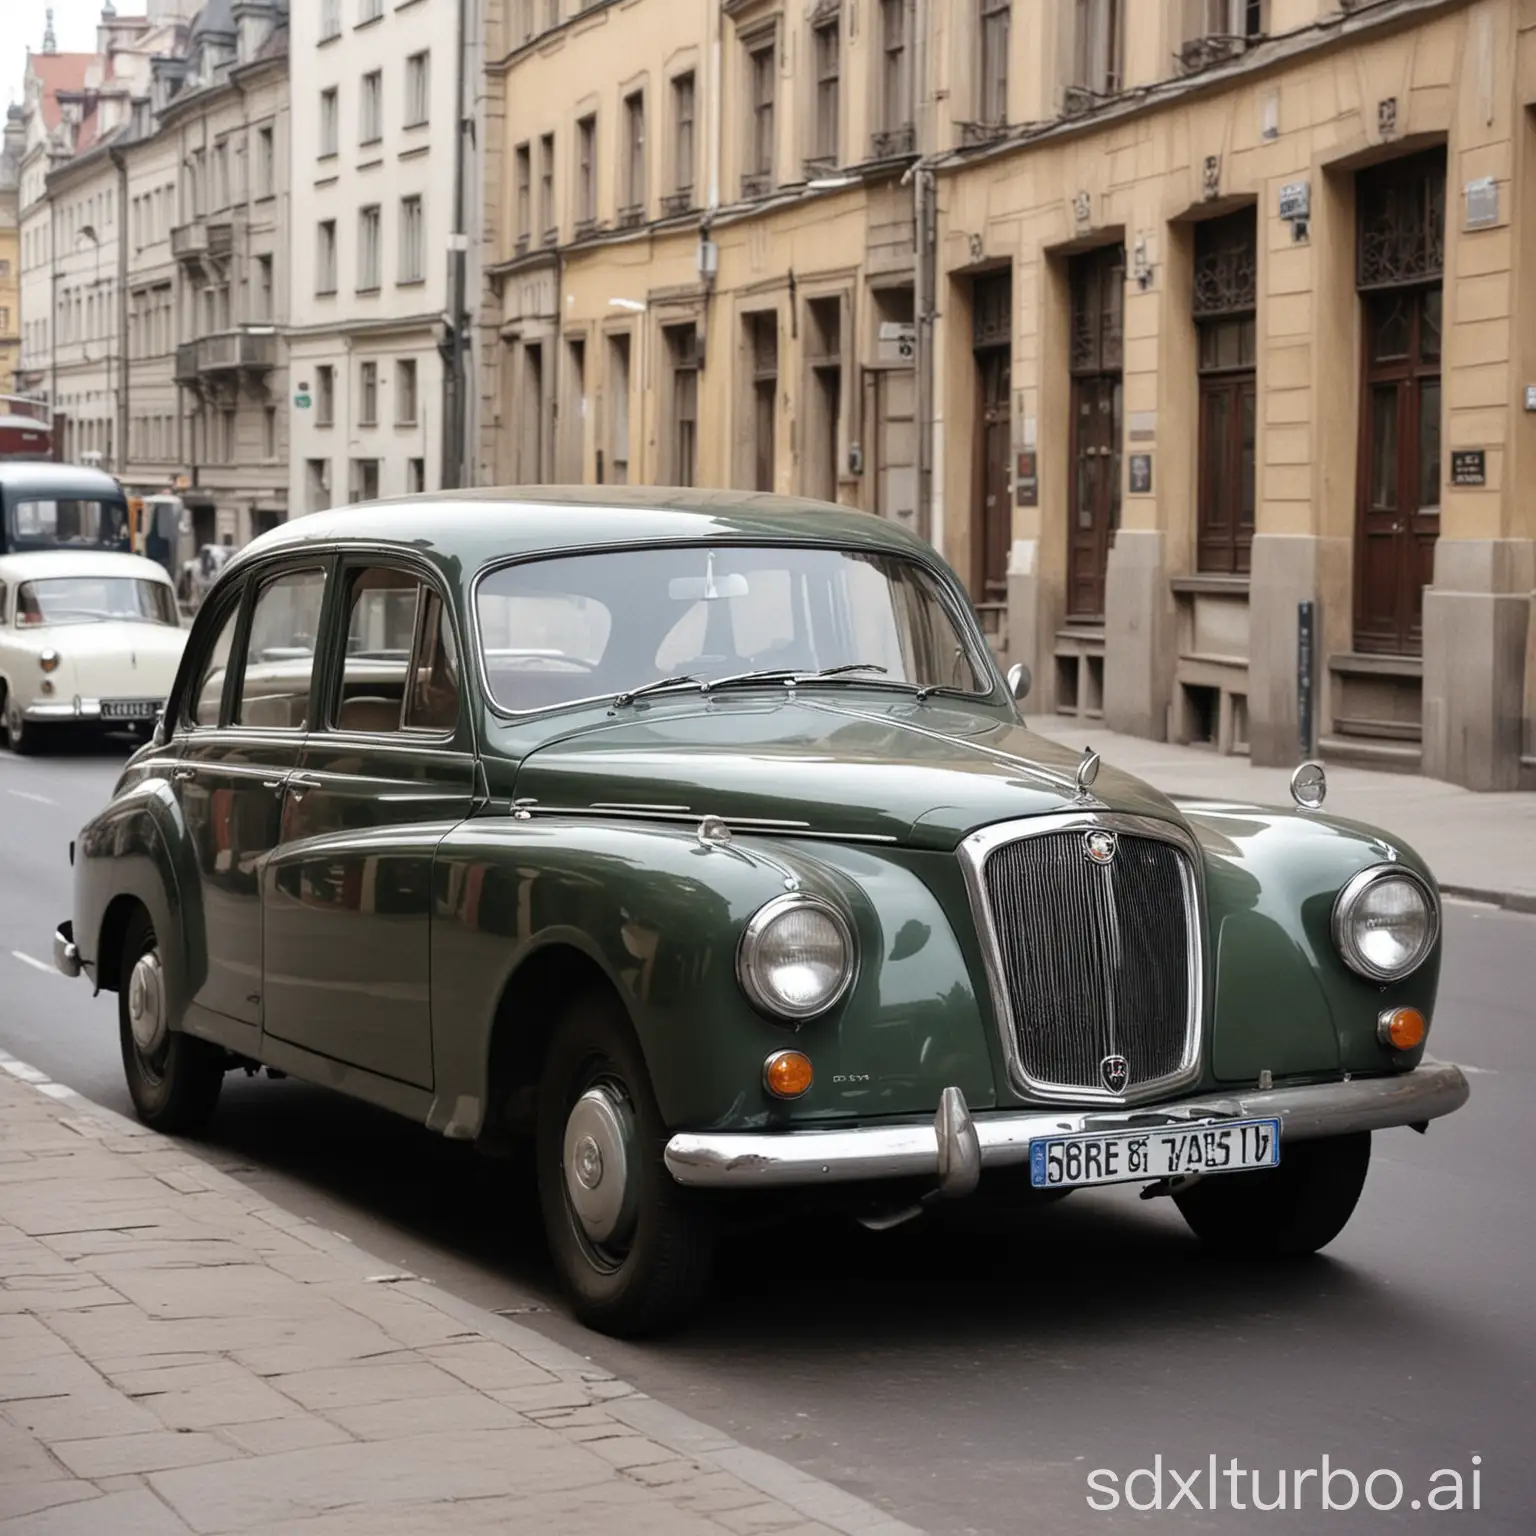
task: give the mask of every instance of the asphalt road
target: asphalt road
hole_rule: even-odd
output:
[[[882,1235],[824,1225],[755,1233],[731,1246],[714,1308],[685,1336],[637,1347],[588,1334],[563,1314],[539,1233],[527,1167],[489,1162],[391,1117],[297,1083],[232,1077],[203,1156],[273,1198],[467,1299],[513,1313],[676,1407],[861,1495],[934,1533],[1419,1529],[1527,1533],[1536,1528],[1536,1304],[1532,1169],[1536,1165],[1535,918],[1453,903],[1446,911],[1447,959],[1433,1048],[1475,1069],[1471,1106],[1420,1137],[1404,1129],[1380,1135],[1363,1203],[1350,1227],[1322,1258],[1287,1269],[1214,1263],[1200,1253],[1169,1204],[1118,1191],[1087,1195],[1013,1221],[925,1223]],[[127,1113],[112,1004],[47,966],[52,925],[70,909],[66,842],[109,792],[123,750],[110,748],[37,761],[0,754],[0,1047],[108,1107]],[[1302,1482],[1303,1511],[1235,1513],[1224,1473],[1212,1511],[1208,1466],[1242,1468],[1237,1497],[1275,1499],[1277,1477],[1323,1467],[1395,1472],[1404,1483],[1396,1512],[1320,1512],[1317,1477]],[[1187,1487],[1176,1512],[1149,1516],[1089,1507],[1162,1456],[1164,1508]],[[1462,1478],[1464,1510],[1432,1513],[1428,1495]],[[1395,1493],[1385,1474],[1371,1485],[1379,1504]],[[1151,1499],[1151,1472],[1127,1491]]]

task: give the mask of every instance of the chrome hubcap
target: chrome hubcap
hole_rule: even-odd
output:
[[[563,1162],[568,1200],[585,1236],[594,1243],[623,1242],[633,1228],[632,1131],[628,1107],[614,1088],[601,1084],[585,1091],[572,1108],[564,1131]]]
[[[165,1014],[163,974],[158,954],[152,951],[140,957],[133,968],[128,988],[128,1011],[130,1026],[136,1046],[144,1056],[153,1056],[165,1042],[168,1027]]]

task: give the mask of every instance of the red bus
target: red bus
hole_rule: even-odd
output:
[[[0,461],[46,461],[54,458],[55,436],[51,410],[47,402],[34,397],[0,394]]]

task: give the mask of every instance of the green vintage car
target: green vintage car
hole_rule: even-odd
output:
[[[379,1104],[491,1151],[532,1138],[548,1241],[576,1312],[595,1328],[634,1334],[677,1322],[702,1297],[716,1235],[737,1216],[832,1202],[876,1226],[964,1197],[1051,1200],[1078,1186],[1130,1181],[1169,1196],[1209,1244],[1277,1257],[1314,1251],[1341,1231],[1362,1192],[1373,1130],[1426,1123],[1465,1102],[1462,1072],[1423,1055],[1440,962],[1438,892],[1421,859],[1384,833],[1317,814],[1319,775],[1302,775],[1295,810],[1178,800],[1031,735],[1019,713],[1024,679],[1001,677],[959,583],[929,546],[866,514],[754,494],[600,489],[449,494],[306,516],[256,541],[228,567],[199,613],[164,720],[75,845],[75,912],[55,938],[59,967],[117,995],[123,1063],[139,1115],[165,1132],[195,1132],[213,1111],[226,1070],[260,1064]]]

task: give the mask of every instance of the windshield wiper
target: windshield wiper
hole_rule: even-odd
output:
[[[703,686],[703,680],[693,674],[681,674],[651,681],[620,693],[613,699],[613,708],[620,708],[643,696],[659,691],[691,685]]]
[[[792,685],[802,674],[797,669],[783,668],[771,668],[741,672],[707,680],[701,687],[702,692],[712,692],[722,688],[760,683],[781,683]]]
[[[867,663],[850,663],[826,668],[807,676],[818,679],[824,679],[864,672],[878,673],[883,675],[888,674],[889,669],[883,665]]]

